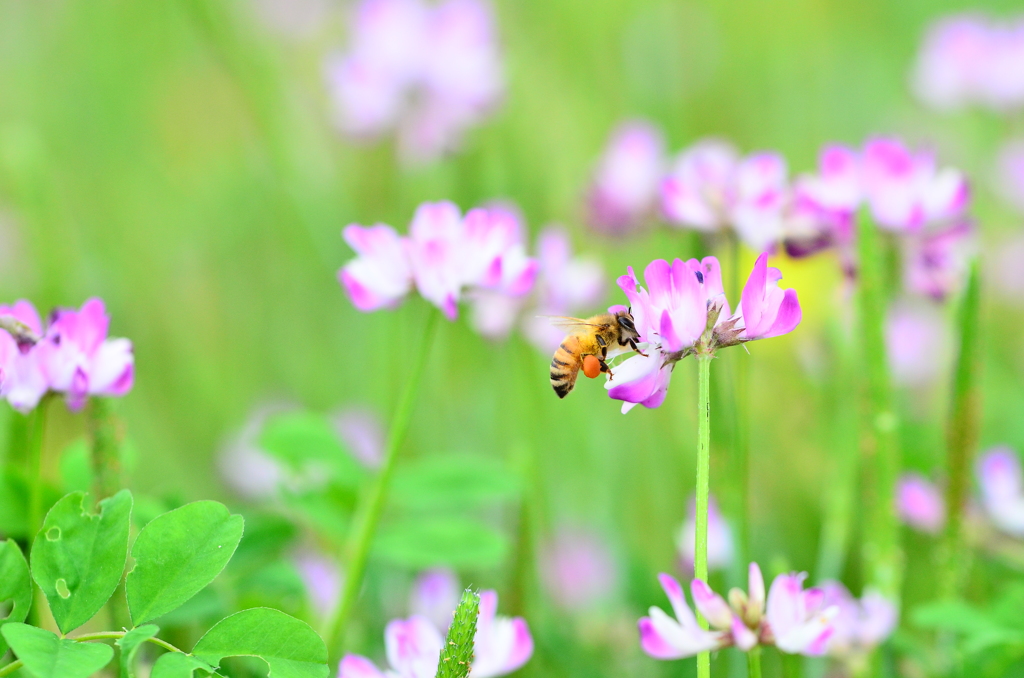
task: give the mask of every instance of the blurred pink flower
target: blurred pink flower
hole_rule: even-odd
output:
[[[413,585],[410,595],[409,609],[411,615],[423,617],[431,621],[436,628],[446,630],[451,622],[461,594],[457,578],[451,570],[440,568],[426,571],[419,575]]]
[[[827,654],[855,662],[863,662],[873,650],[891,636],[897,625],[899,615],[896,605],[874,590],[866,591],[860,600],[854,599],[844,585],[835,581],[829,581],[821,585],[824,595],[824,606],[836,606],[838,613],[832,620],[833,632],[827,644]]]
[[[385,434],[378,416],[370,409],[359,407],[349,407],[337,411],[331,416],[335,431],[347,450],[359,461],[368,467],[375,468],[381,464],[385,439]]]
[[[390,227],[379,225],[369,229],[353,225],[345,228],[345,235],[358,256],[342,268],[339,279],[357,308],[366,311],[398,305],[413,283],[422,296],[442,310],[453,321],[458,315],[458,304],[469,290],[483,289],[514,297],[522,297],[531,291],[539,264],[527,255],[522,240],[522,228],[514,212],[500,207],[472,209],[463,217],[457,207],[450,202],[422,203],[415,213],[408,238],[401,238]]]
[[[43,360],[45,352],[40,350],[40,345],[21,343],[5,330],[0,330],[0,395],[6,398],[12,407],[22,412],[27,412],[33,409],[50,387]],[[0,316],[10,316],[25,326],[38,338],[43,336],[43,328],[38,314],[33,305],[25,300],[20,300],[11,306],[0,306]]]
[[[390,671],[382,672],[366,657],[348,654],[342,660],[339,667],[339,678],[434,678],[437,668],[438,658],[444,642],[442,632],[427,618],[415,615],[405,619],[397,619],[390,622],[385,629],[385,646]],[[491,590],[480,591],[480,611],[474,643],[474,659],[472,665],[472,675],[476,678],[492,678],[510,673],[525,664],[533,652],[533,641],[525,620],[519,617],[511,618],[496,616],[497,594]]]
[[[594,173],[588,194],[590,222],[596,229],[610,233],[621,234],[641,225],[643,221],[654,213],[657,206],[658,190],[664,167],[664,145],[661,133],[655,126],[645,120],[632,120],[619,125],[614,131]]]
[[[723,569],[731,565],[734,555],[734,546],[731,528],[720,512],[717,502],[713,496],[709,496],[708,511],[708,537],[707,564],[709,571]],[[691,498],[687,506],[687,516],[678,538],[677,547],[682,561],[684,573],[691,576],[694,571],[694,562],[696,529],[695,500]]]
[[[889,309],[885,327],[887,356],[893,381],[899,385],[919,387],[929,384],[942,374],[947,356],[949,329],[940,310],[931,305],[913,303],[905,300],[894,303]]]
[[[537,249],[539,270],[536,288],[536,307],[523,318],[523,329],[526,336],[540,351],[553,352],[564,335],[564,331],[553,325],[549,318],[536,316],[573,315],[579,313],[590,315],[587,311],[598,303],[604,292],[603,268],[596,259],[585,256],[573,256],[569,235],[559,228],[547,228],[539,235]]]
[[[998,154],[996,165],[996,176],[995,187],[1002,198],[1020,213],[1024,213],[1024,138],[1016,138],[1005,144]]]
[[[839,611],[836,607],[824,606],[824,593],[819,589],[803,590],[802,583],[807,574],[783,574],[776,577],[768,594],[766,607],[764,581],[757,563],[750,563],[748,592],[732,589],[728,602],[716,593],[702,580],[696,579],[691,582],[691,593],[695,606],[709,623],[711,630],[701,630],[685,599],[682,588],[672,576],[661,574],[659,578],[676,614],[674,619],[657,607],[650,607],[649,616],[639,619],[641,647],[649,655],[658,659],[678,659],[733,645],[745,652],[759,645],[774,645],[783,652],[794,654],[817,655],[823,654],[832,632],[832,620]]]
[[[358,6],[351,25],[351,44],[348,53],[331,55],[326,62],[326,79],[337,113],[339,128],[356,137],[376,137],[397,126],[401,157],[409,163],[428,162],[457,147],[466,129],[480,123],[502,97],[504,88],[501,63],[490,5],[478,0],[447,0],[433,7],[419,0],[363,0]]]
[[[365,312],[397,306],[411,289],[413,281],[411,265],[404,241],[390,226],[378,224],[369,228],[353,224],[343,229],[343,237],[357,255],[338,272],[339,280],[346,290],[355,308]]]
[[[821,151],[818,174],[807,174],[797,178],[793,204],[787,217],[787,231],[792,231],[797,249],[802,243],[835,244],[846,247],[851,241],[852,222],[861,205],[866,203],[880,228],[901,233],[919,233],[929,226],[942,226],[964,214],[970,197],[967,182],[962,173],[952,168],[938,168],[932,153],[925,151],[911,151],[899,139],[879,137],[867,140],[862,153],[839,145],[828,145]]]
[[[864,145],[861,170],[864,194],[873,216],[880,227],[897,232],[919,232],[928,224],[945,222],[961,216],[970,197],[967,182],[962,173],[952,168],[937,169],[933,154],[926,151],[913,152],[899,140],[891,138],[873,138]]]
[[[904,285],[909,291],[942,301],[959,290],[966,278],[970,262],[975,250],[973,224],[963,221],[942,230],[907,237],[904,241]]]
[[[288,470],[279,462],[259,446],[259,437],[268,418],[274,415],[291,409],[290,405],[279,403],[260,406],[254,410],[239,430],[228,439],[218,452],[216,462],[221,478],[227,486],[240,496],[249,500],[265,500],[275,496],[279,488],[289,476]]]
[[[303,582],[310,601],[313,607],[320,616],[326,616],[331,610],[337,598],[342,579],[341,571],[336,562],[320,553],[310,550],[303,550],[294,555],[293,560]]]
[[[542,550],[539,564],[541,579],[550,598],[561,608],[572,611],[581,611],[610,596],[617,586],[618,570],[613,554],[605,541],[595,533],[580,529],[561,528]]]
[[[789,191],[786,162],[779,154],[766,152],[756,153],[741,159],[731,144],[710,138],[697,143],[679,155],[671,172],[661,185],[662,209],[671,222],[703,231],[712,231],[732,227],[742,240],[757,251],[766,251],[782,238],[783,232],[783,211],[789,200]]]
[[[976,468],[984,508],[995,525],[1004,532],[1019,537],[1024,536],[1024,481],[1022,477],[1021,465],[1018,455],[1009,447],[1002,446],[990,449],[978,459]]]
[[[674,363],[692,353],[714,353],[717,349],[789,333],[799,324],[802,314],[795,290],[778,289],[781,271],[767,266],[767,253],[758,257],[741,296],[740,308],[732,316],[723,290],[720,266],[716,257],[685,261],[677,259],[670,265],[666,260],[654,260],[643,272],[648,289],[642,288],[631,266],[617,282],[628,298],[640,340],[647,345],[646,355],[632,356],[616,367],[606,386],[611,398],[624,401],[622,412],[627,412],[638,403],[650,408],[660,407],[666,395]]]
[[[83,407],[89,395],[123,396],[131,390],[134,380],[134,358],[132,344],[128,339],[107,339],[109,320],[102,300],[93,298],[86,301],[80,310],[58,309],[51,316],[51,323],[44,340],[34,349],[41,352],[40,359],[52,390],[64,393],[69,408],[75,411]]]
[[[904,523],[917,530],[932,534],[940,532],[945,524],[945,505],[939,489],[932,483],[919,474],[915,473],[907,473],[900,479],[897,490],[897,512]]]
[[[945,17],[933,24],[925,38],[913,74],[913,83],[916,94],[927,104],[939,109],[955,109],[974,104],[988,107],[997,111],[1007,111],[1024,105],[1024,70],[1020,67],[1024,60],[1024,19],[1019,17],[1009,21],[999,22],[980,14],[966,13]]]

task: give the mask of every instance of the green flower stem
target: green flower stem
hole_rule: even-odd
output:
[[[362,496],[349,535],[344,583],[339,599],[327,624],[324,637],[330,651],[335,654],[343,647],[345,630],[353,612],[362,584],[370,549],[385,502],[398,451],[405,439],[438,321],[438,311],[430,309],[419,352],[411,366],[409,379],[399,401],[390,427],[382,465],[370,490]],[[332,662],[338,659],[332,653]]]
[[[761,646],[756,646],[747,652],[748,670],[748,674],[749,678],[761,678],[762,674],[761,667]]]
[[[121,461],[114,417],[111,411],[109,401],[104,398],[95,397],[90,399],[87,408],[88,427],[91,447],[91,464],[93,475],[92,489],[96,502],[117,493],[121,486]]]
[[[708,506],[710,465],[710,363],[714,356],[702,353],[696,356],[699,370],[698,433],[699,438],[696,489],[695,528],[696,536],[694,566],[694,578],[708,581],[707,549]],[[697,655],[698,678],[708,678],[710,674],[710,653],[704,652]],[[702,628],[707,629],[709,624],[698,611],[698,620]]]
[[[7,676],[21,668],[23,666],[23,662],[20,660],[16,660],[11,663],[1,668],[0,669],[0,677]]]
[[[940,595],[949,598],[956,596],[961,589],[969,567],[970,552],[964,527],[963,512],[970,488],[973,457],[977,444],[980,421],[980,395],[978,385],[981,351],[979,347],[980,309],[979,274],[976,261],[971,268],[961,307],[960,318],[960,343],[955,371],[953,397],[947,434],[947,460],[948,482],[946,494],[946,508],[947,514],[944,551],[945,566],[940,569],[943,575],[940,585]]]
[[[902,559],[899,538],[899,527],[895,508],[897,479],[900,469],[900,453],[898,435],[898,419],[894,406],[889,374],[884,336],[884,325],[887,305],[885,263],[886,249],[880,239],[878,230],[863,210],[857,228],[859,269],[858,290],[859,328],[864,361],[866,417],[863,430],[863,476],[865,523],[862,557],[864,562],[866,583],[874,586],[891,601],[898,601],[901,588]]]

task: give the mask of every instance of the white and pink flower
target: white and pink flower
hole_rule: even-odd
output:
[[[680,584],[669,575],[661,574],[659,579],[672,606],[674,618],[655,606],[650,608],[649,617],[640,618],[639,624],[641,647],[648,655],[658,659],[679,659],[730,646],[747,652],[758,645],[773,645],[784,652],[793,654],[820,655],[824,653],[833,630],[832,621],[839,612],[838,608],[826,605],[822,589],[803,589],[804,574],[783,574],[776,577],[766,597],[763,577],[757,563],[750,563],[747,593],[735,588],[730,594],[728,602],[716,593],[703,580],[695,579],[691,584],[691,594],[695,606],[712,627],[708,631],[701,628],[686,601]]]
[[[935,535],[942,530],[946,520],[945,503],[938,487],[919,473],[907,473],[899,480],[896,504],[898,514],[904,523],[919,531]]]
[[[622,234],[639,226],[656,211],[659,185],[664,169],[664,143],[660,131],[649,122],[642,120],[624,122],[616,128],[596,168],[588,193],[589,221],[596,229],[615,234]]]

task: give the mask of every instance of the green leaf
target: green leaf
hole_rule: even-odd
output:
[[[113,656],[113,650],[110,646],[99,643],[80,643],[72,640],[60,638],[52,632],[20,623],[9,623],[0,630],[18,658],[23,662],[25,670],[34,678],[87,678],[107,665]]]
[[[463,455],[449,455],[429,458],[405,464],[396,471],[389,496],[392,503],[414,509],[465,509],[494,504],[516,497],[520,486],[514,474],[501,462],[483,457]]]
[[[213,581],[230,560],[242,536],[244,521],[242,516],[230,513],[223,504],[213,501],[196,501],[157,517],[141,531],[132,549],[135,565],[126,578],[126,592],[129,609],[134,623],[139,624],[156,618],[180,606]]]
[[[480,596],[468,588],[464,593],[455,611],[453,620],[448,630],[444,645],[440,654],[436,674],[437,678],[468,678],[474,655],[474,646],[479,612]]]
[[[83,624],[98,612],[112,595],[121,579],[127,557],[132,498],[129,490],[124,490],[100,502],[98,516],[87,512],[84,492],[71,493],[60,500],[50,509],[39,532],[34,539],[31,551],[31,569],[33,578],[45,594],[57,625],[64,634]]]
[[[267,663],[270,669],[269,678],[326,678],[329,674],[326,645],[309,625],[282,612],[268,608],[254,608],[233,614],[220,621],[201,638],[193,650],[194,655],[212,665],[218,665],[224,657],[237,656],[250,656],[259,657]]]
[[[151,670],[150,678],[193,678],[194,671],[199,670],[204,671],[201,675],[214,674],[214,668],[205,662],[193,656],[177,652],[168,652],[158,659]]]
[[[475,520],[455,516],[422,520],[405,520],[382,528],[374,544],[374,554],[397,565],[414,569],[443,565],[459,568],[489,568],[499,565],[506,556],[509,546],[507,538],[492,528]]]
[[[134,658],[141,644],[154,637],[159,630],[158,626],[150,624],[134,628],[115,642],[120,647],[120,678],[134,678],[135,674],[133,666]]]
[[[351,487],[358,486],[366,474],[365,470],[342,445],[335,431],[325,416],[309,412],[291,412],[278,415],[269,420],[260,437],[260,446],[272,455],[285,462],[295,470],[303,470],[311,462],[320,462],[328,467],[335,482]]]
[[[12,601],[13,605],[9,614],[5,619],[0,619],[0,629],[7,623],[24,621],[27,617],[32,601],[32,593],[30,576],[28,566],[20,549],[11,538],[4,542],[0,542],[0,603],[7,601]],[[0,658],[6,652],[7,648],[6,642],[0,637]]]

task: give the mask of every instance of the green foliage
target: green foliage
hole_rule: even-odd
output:
[[[444,645],[439,657],[436,678],[465,678],[469,676],[471,664],[474,657],[474,642],[476,631],[480,599],[476,592],[467,589],[463,593],[446,636]]]
[[[457,516],[445,516],[425,519],[409,518],[382,526],[373,547],[375,555],[392,563],[407,568],[421,568],[444,565],[460,568],[484,568],[495,567],[502,562],[509,550],[509,542],[504,534],[475,519]]]
[[[27,532],[28,495],[29,491],[28,486],[21,474],[12,469],[2,469],[0,473],[0,533],[12,537],[24,537]]]
[[[193,678],[195,671],[199,670],[201,676],[214,674],[214,668],[205,662],[193,656],[175,652],[170,652],[161,656],[155,663],[150,674],[150,678]]]
[[[302,411],[283,414],[271,418],[261,433],[260,440],[261,447],[296,470],[302,470],[312,465],[319,465],[329,470],[333,480],[343,486],[356,487],[366,475],[365,471],[352,456],[344,449],[330,423],[323,415]]]
[[[86,492],[74,492],[62,498],[48,512],[41,529],[33,541],[31,553],[31,569],[33,578],[45,594],[55,621],[62,632],[67,633],[88,621],[103,607],[120,582],[127,556],[132,498],[130,492],[124,490],[100,502],[98,515],[89,513],[86,507]]]
[[[135,656],[141,644],[154,637],[159,631],[159,626],[148,624],[133,629],[115,642],[120,649],[120,659],[119,678],[134,678],[135,674],[133,666]]]
[[[4,542],[0,542],[0,602],[11,601],[13,605],[9,614],[5,619],[0,619],[0,629],[7,623],[25,621],[32,603],[32,593],[30,576],[28,566],[20,549],[13,540],[9,539]],[[7,648],[6,642],[0,637],[0,658],[6,652]]]
[[[92,485],[93,476],[88,441],[84,438],[78,438],[66,447],[62,453],[60,459],[59,467],[61,482],[65,492],[80,491],[88,491]]]
[[[267,608],[255,608],[233,614],[220,621],[201,638],[193,650],[193,655],[212,665],[218,665],[223,658],[234,656],[257,656],[268,664],[270,678],[326,678],[329,673],[327,665],[327,650],[323,641],[309,625],[279,611]]]
[[[940,601],[922,606],[915,610],[912,617],[914,624],[921,627],[952,632],[960,638],[960,650],[969,658],[992,652],[995,648],[1011,650],[1016,657],[1024,657],[1024,617],[1019,613],[1024,606],[1024,584],[1015,584],[1002,591],[988,607],[978,607],[961,600]]]
[[[25,670],[34,678],[87,678],[107,665],[113,656],[113,649],[107,645],[96,643],[82,643],[60,637],[49,631],[20,623],[12,623],[6,625],[0,630],[16,655],[23,662]]]
[[[440,509],[459,510],[491,505],[514,498],[519,491],[520,486],[516,478],[502,462],[484,457],[462,455],[446,455],[430,457],[405,463],[396,470],[389,499],[394,503],[412,509]]]
[[[126,594],[133,621],[138,624],[154,619],[179,607],[216,578],[231,558],[242,536],[244,521],[240,515],[232,515],[224,505],[214,501],[197,501],[161,515],[148,524],[140,533],[132,549],[135,566],[126,578]]]

